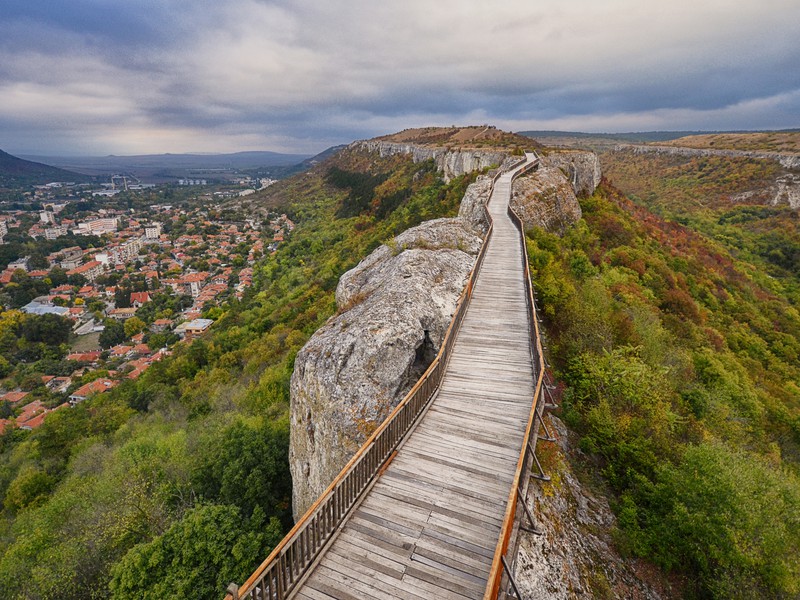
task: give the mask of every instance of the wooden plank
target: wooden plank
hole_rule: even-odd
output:
[[[367,566],[332,554],[330,561],[327,556],[321,567],[331,570],[330,576],[335,572],[342,576],[355,580],[360,583],[354,587],[357,591],[363,590],[379,598],[395,598],[403,600],[427,600],[426,598],[415,593],[404,586],[401,580],[388,577],[380,572],[373,571]]]
[[[297,593],[291,596],[292,600],[337,600],[337,598],[316,590],[309,586],[302,586],[297,592]]]

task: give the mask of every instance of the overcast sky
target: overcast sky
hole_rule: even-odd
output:
[[[329,146],[418,126],[489,123],[508,130],[547,129],[601,131],[764,129],[800,127],[800,0],[672,0],[663,3],[638,0],[192,0],[1,0],[0,5],[0,149],[19,154],[118,154],[260,150],[314,153]]]

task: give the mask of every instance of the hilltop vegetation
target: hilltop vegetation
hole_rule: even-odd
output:
[[[498,148],[521,151],[521,149],[539,147],[539,144],[532,139],[521,135],[502,131],[493,126],[483,125],[484,126],[452,127],[435,127],[407,129],[397,133],[380,137],[375,139],[382,141],[402,143],[409,143],[426,146],[451,146],[465,148]]]
[[[566,421],[581,434],[581,446],[589,461],[602,472],[614,492],[619,525],[618,545],[631,555],[649,558],[666,570],[683,574],[689,597],[736,598],[795,597],[800,591],[800,348],[800,315],[796,307],[796,275],[772,280],[751,263],[732,255],[725,246],[686,226],[655,216],[604,182],[595,195],[582,201],[584,219],[561,239],[538,230],[529,232],[529,258],[544,312],[555,369],[567,386],[563,406]],[[665,182],[653,178],[655,203]],[[746,256],[759,255],[755,247]]]
[[[240,303],[232,298],[207,336],[178,348],[174,355],[154,365],[139,378],[70,408],[54,412],[36,432],[14,430],[0,438],[0,594],[5,598],[220,598],[228,581],[244,581],[290,526],[291,484],[288,466],[288,387],[295,354],[307,339],[335,310],[334,292],[339,276],[384,240],[424,219],[454,215],[470,177],[444,184],[430,162],[417,164],[398,156],[387,158],[353,151],[343,152],[309,172],[281,182],[247,201],[282,208],[298,226],[276,253],[264,259],[256,268],[254,284]]]
[[[724,149],[746,151],[788,153],[800,153],[800,131],[775,131],[773,132],[734,133],[701,134],[691,135],[672,140],[662,142],[662,145],[703,149]]]
[[[763,274],[753,274],[764,279],[764,273],[779,281],[765,283],[798,302],[800,263],[800,223],[797,212],[786,205],[768,206],[774,182],[784,171],[776,161],[743,157],[700,156],[682,156],[654,153],[638,154],[625,150],[602,153],[601,158],[606,176],[637,203],[666,218],[677,221],[720,243],[735,256],[746,261]]]

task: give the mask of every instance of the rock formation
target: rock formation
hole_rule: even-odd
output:
[[[470,149],[459,148],[455,149],[449,149],[445,147],[428,146],[406,143],[401,143],[376,140],[353,142],[350,147],[359,147],[372,152],[377,152],[382,156],[388,156],[396,154],[410,154],[415,162],[420,162],[431,159],[435,162],[438,170],[442,172],[444,180],[448,182],[452,179],[469,172],[478,171],[488,167],[501,165],[510,154],[507,150]]]
[[[561,234],[571,225],[577,222],[581,217],[581,210],[573,187],[560,168],[542,165],[530,174],[516,179],[512,186],[511,207],[522,220],[526,229],[538,227]]]
[[[599,184],[602,176],[599,158],[595,152],[566,150],[542,152],[541,160],[542,166],[559,168],[572,183],[575,193],[581,195],[591,195]]]
[[[298,354],[291,382],[291,426],[290,463],[293,479],[293,509],[296,518],[303,514],[367,438],[411,388],[436,355],[482,243],[479,205],[486,202],[491,187],[487,177],[469,186],[462,209],[463,217],[430,221],[408,230],[377,249],[341,278],[335,294],[339,313],[318,330]]]

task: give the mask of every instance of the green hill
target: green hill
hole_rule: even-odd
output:
[[[793,257],[800,255],[800,242],[795,234],[796,211],[777,207],[731,206],[725,197],[761,184],[772,174],[749,162],[666,158],[622,153],[606,164],[619,188],[605,181],[593,196],[581,199],[584,218],[561,238],[538,230],[528,232],[528,254],[549,341],[550,359],[563,391],[562,417],[580,437],[580,469],[601,474],[618,519],[614,542],[626,556],[645,558],[675,579],[675,594],[695,598],[791,598],[800,594],[800,281]],[[290,526],[291,484],[288,467],[289,385],[295,354],[335,310],[334,293],[339,277],[384,240],[426,219],[454,215],[471,176],[444,183],[431,164],[344,148],[302,174],[280,181],[231,208],[252,215],[269,208],[287,213],[297,225],[284,244],[254,266],[254,282],[241,301],[228,302],[208,333],[152,367],[141,376],[67,410],[56,411],[34,432],[14,430],[0,437],[0,590],[9,598],[221,598],[228,581],[244,581]],[[6,389],[40,380],[37,363],[31,363],[20,381],[2,381]],[[0,340],[13,337],[14,313],[0,313]]]
[[[87,182],[92,180],[87,176],[47,165],[18,158],[0,150],[0,186],[9,187],[14,187],[44,184],[57,181],[64,182]]]

